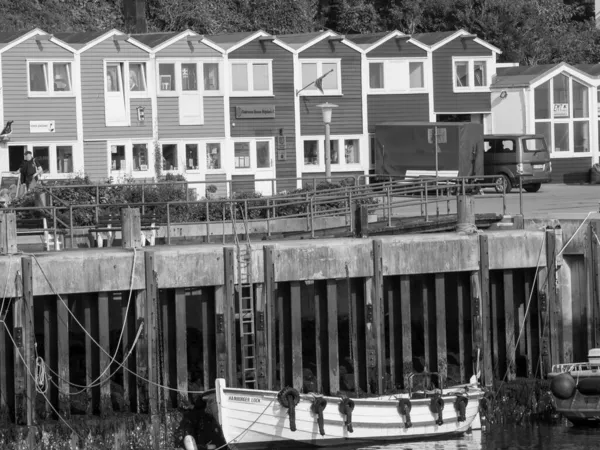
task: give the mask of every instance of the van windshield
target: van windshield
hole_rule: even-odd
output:
[[[525,151],[530,152],[541,151],[546,150],[545,140],[542,138],[526,138],[528,139],[523,139],[523,146]]]

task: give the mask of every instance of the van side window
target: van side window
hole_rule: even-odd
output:
[[[490,141],[486,140],[484,142],[484,152],[487,152],[492,149],[492,143]]]
[[[497,153],[502,151],[502,140],[500,139],[487,139],[485,140],[484,141],[484,151],[487,152],[493,153]]]
[[[515,141],[513,140],[506,139],[501,141],[501,146],[498,150],[499,152],[506,153],[511,153],[515,152],[516,148]]]

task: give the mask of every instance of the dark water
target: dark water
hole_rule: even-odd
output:
[[[600,428],[577,428],[559,425],[503,426],[497,425],[485,431],[475,431],[470,434],[456,439],[373,446],[359,447],[353,447],[366,450],[481,450],[532,450],[536,449],[549,450],[575,450],[600,449]]]

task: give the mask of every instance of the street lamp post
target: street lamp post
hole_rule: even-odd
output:
[[[324,151],[325,161],[326,179],[328,183],[331,183],[331,159],[330,136],[330,126],[332,115],[333,108],[337,108],[337,105],[326,102],[326,103],[318,105],[316,106],[322,109],[323,121],[325,125],[325,153]]]

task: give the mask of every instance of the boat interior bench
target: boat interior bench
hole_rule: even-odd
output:
[[[103,247],[106,240],[107,246],[111,248],[117,231],[122,231],[122,224],[120,214],[105,214],[99,216],[97,225],[93,227],[89,230],[98,247]],[[154,213],[146,214],[140,216],[141,228],[141,242],[144,247],[147,241],[150,246],[155,246],[156,232],[159,228],[156,224],[156,216]]]
[[[49,228],[45,217],[36,217],[32,218],[16,218],[17,235],[35,236],[36,235],[40,236],[44,245],[46,251],[55,250],[59,250],[63,247],[64,235],[68,232],[64,229],[57,229]]]

